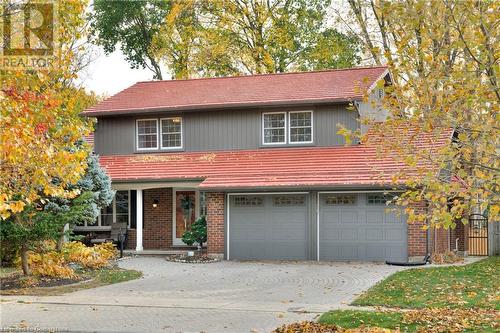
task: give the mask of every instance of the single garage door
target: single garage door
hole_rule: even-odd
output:
[[[324,194],[319,195],[320,204],[319,225],[319,260],[341,260],[379,261],[388,260],[407,261],[407,228],[405,215],[388,211],[386,203],[387,197],[382,193],[350,194]]]
[[[308,245],[309,231],[308,224],[309,200],[307,194],[282,194],[262,195],[229,195],[230,204],[228,230],[229,236],[229,259],[256,259],[301,260],[308,259]]]

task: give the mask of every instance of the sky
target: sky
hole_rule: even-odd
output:
[[[100,95],[110,96],[126,88],[139,81],[152,80],[152,74],[149,70],[137,69],[131,69],[120,50],[117,50],[109,55],[105,55],[103,50],[99,50],[94,61],[86,69],[84,73],[80,77],[82,85],[89,91],[93,91]]]

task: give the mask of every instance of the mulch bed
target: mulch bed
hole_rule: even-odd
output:
[[[84,279],[78,278],[74,279],[70,278],[61,278],[41,277],[31,276],[27,277],[23,275],[17,273],[0,278],[0,290],[7,290],[20,289],[30,287],[54,287],[72,284],[84,281]]]
[[[198,255],[200,254],[196,254],[193,256],[189,256],[185,254],[181,254],[183,255],[176,255],[168,256],[166,259],[167,261],[183,263],[210,263],[220,261],[216,258],[210,257],[204,254]]]

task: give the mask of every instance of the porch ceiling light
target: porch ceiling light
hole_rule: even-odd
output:
[[[153,208],[157,208],[159,203],[159,202],[156,198],[153,202]]]

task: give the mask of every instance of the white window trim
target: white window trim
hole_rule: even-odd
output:
[[[162,150],[176,150],[183,149],[183,118],[179,116],[180,117],[170,117],[160,118],[159,127],[159,136],[160,146]],[[180,125],[181,145],[177,147],[164,147],[163,144],[163,130],[162,121],[165,120],[169,120],[171,119],[180,119],[181,123]]]
[[[289,121],[288,122],[289,126],[288,127],[288,140],[289,144],[295,145],[296,144],[309,144],[314,142],[314,119],[313,110],[301,110],[299,111],[289,111],[288,114]],[[293,113],[310,113],[311,115],[311,140],[309,141],[302,141],[292,142],[291,137],[291,129],[292,129],[291,125],[290,116]],[[301,126],[299,127],[293,127],[296,128],[305,128],[305,126]]]
[[[262,115],[261,125],[262,129],[262,144],[265,145],[271,146],[278,145],[286,145],[287,143],[287,130],[288,124],[287,120],[288,120],[287,112],[263,112]],[[268,128],[271,129],[279,129],[283,128],[285,133],[284,134],[284,142],[272,142],[266,143],[265,140],[265,120],[264,122],[265,115],[269,115],[271,114],[283,114],[284,116],[284,127]]]
[[[159,146],[159,132],[160,132],[159,128],[158,119],[156,118],[145,118],[141,119],[136,119],[136,147],[137,151],[147,151],[158,150]],[[138,123],[141,121],[152,121],[154,120],[156,124],[156,139],[157,139],[156,143],[156,147],[144,148],[139,148],[139,142]]]

